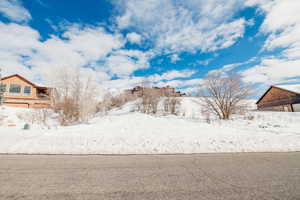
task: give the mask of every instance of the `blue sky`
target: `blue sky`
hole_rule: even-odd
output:
[[[258,90],[257,95],[261,94],[266,87],[273,84],[292,84],[300,82],[300,15],[298,11],[300,7],[300,3],[294,0],[164,0],[88,0],[0,0],[0,57],[2,61],[1,66],[4,75],[19,73],[32,80],[46,84],[50,72],[69,68],[82,70],[85,75],[92,75],[105,88],[111,90],[120,90],[132,87],[141,83],[146,79],[154,85],[161,86],[170,85],[187,92],[196,92],[205,75],[217,72],[223,73],[234,72],[240,73],[244,81],[255,86]]]

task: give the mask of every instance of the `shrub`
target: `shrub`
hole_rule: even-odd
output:
[[[172,115],[177,115],[178,113],[178,109],[181,103],[181,100],[179,98],[173,97],[168,97],[164,100],[163,104],[164,110],[165,113],[174,114]]]

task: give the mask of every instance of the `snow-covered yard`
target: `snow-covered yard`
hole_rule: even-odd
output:
[[[115,110],[111,112],[106,116],[100,116],[96,117],[87,125],[78,125],[66,127],[57,126],[53,126],[49,129],[36,126],[32,126],[30,130],[22,130],[24,122],[16,118],[16,113],[23,111],[19,109],[5,108],[3,112],[15,120],[17,126],[13,127],[0,126],[0,153],[23,153],[46,154],[147,154],[170,153],[197,153],[220,152],[273,152],[300,151],[300,113],[251,112],[247,115],[253,116],[253,119],[247,119],[241,116],[236,116],[234,120],[228,121],[213,120],[210,124],[206,123],[200,116],[200,111],[194,98],[186,98],[182,103],[180,116],[151,116],[135,112],[131,112],[131,106],[126,106],[120,110]]]

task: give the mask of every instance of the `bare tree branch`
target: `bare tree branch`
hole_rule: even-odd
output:
[[[253,90],[250,86],[244,84],[241,79],[239,75],[233,73],[225,75],[220,73],[215,73],[215,74],[207,76],[204,81],[203,87],[200,94],[200,98],[204,106],[206,106],[207,110],[217,115],[221,119],[228,120],[233,113],[237,111],[242,100],[246,99],[251,95]]]

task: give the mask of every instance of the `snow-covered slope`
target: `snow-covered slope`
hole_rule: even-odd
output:
[[[251,112],[246,117],[240,116],[235,116],[235,120],[227,121],[212,120],[210,124],[200,117],[201,110],[199,107],[199,102],[194,98],[184,98],[181,105],[179,116],[152,116],[134,112],[136,102],[132,102],[127,104],[121,109],[112,110],[107,116],[99,116],[93,119],[89,125],[79,125],[67,127],[59,127],[48,129],[42,129],[38,127],[34,127],[29,130],[22,130],[23,123],[19,121],[16,127],[0,126],[0,153],[21,153],[72,154],[134,154],[181,153],[234,152],[259,152],[290,151],[300,151],[300,113]]]

